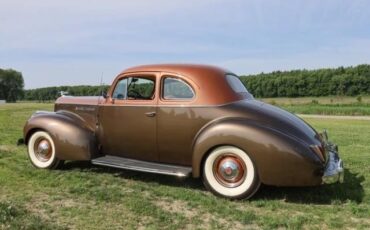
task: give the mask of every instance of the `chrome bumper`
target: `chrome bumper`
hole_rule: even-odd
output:
[[[341,159],[339,157],[337,153],[338,152],[331,152],[330,150],[328,157],[328,161],[323,175],[322,180],[324,184],[329,184],[338,182],[341,183],[344,181],[344,172],[343,163]]]
[[[341,183],[344,181],[344,170],[343,163],[339,156],[338,151],[338,147],[334,144],[333,144],[328,141],[328,137],[326,131],[322,134],[325,144],[325,148],[328,153],[327,157],[327,161],[323,176],[322,177],[322,182],[325,184],[329,184],[338,182]]]

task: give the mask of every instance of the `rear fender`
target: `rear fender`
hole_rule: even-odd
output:
[[[231,145],[239,148],[246,152],[256,165],[259,176],[262,182],[266,184],[286,186],[284,185],[315,185],[321,183],[321,178],[316,175],[322,170],[323,166],[318,157],[310,151],[307,145],[276,130],[263,126],[252,120],[248,120],[241,118],[227,118],[225,119],[216,121],[204,128],[197,136],[193,146],[193,155],[192,164],[194,177],[199,177],[202,172],[201,168],[204,160],[214,147],[225,145]]]
[[[31,116],[31,117],[27,122],[24,128],[24,140],[27,145],[30,137],[35,131],[42,130],[48,132],[55,142],[56,154],[59,159],[64,160],[89,160],[98,153],[96,138],[93,130],[90,130],[82,118],[69,112],[59,111],[61,112],[37,112]]]

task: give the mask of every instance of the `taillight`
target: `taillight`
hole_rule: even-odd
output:
[[[324,163],[325,161],[325,150],[323,146],[324,145],[310,145],[310,147],[320,158]]]

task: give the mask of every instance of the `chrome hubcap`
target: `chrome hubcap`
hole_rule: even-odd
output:
[[[238,186],[244,181],[246,173],[246,167],[243,161],[237,156],[233,154],[226,154],[217,158],[214,164],[213,169],[214,175],[218,182],[227,187],[236,187]]]
[[[36,156],[39,160],[44,162],[49,160],[51,158],[52,152],[52,147],[49,141],[45,139],[40,139],[42,140],[37,141],[35,145],[35,150]]]
[[[232,161],[227,161],[223,163],[220,166],[219,170],[223,178],[230,180],[236,177],[240,172],[240,170],[238,166],[239,165]]]

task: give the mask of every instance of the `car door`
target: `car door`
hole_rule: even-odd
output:
[[[183,77],[172,73],[162,73],[161,80],[161,87],[158,105],[157,136],[158,150],[161,162],[165,163],[183,165],[191,165],[192,159],[192,146],[195,135],[206,122],[206,120],[198,113],[205,108],[195,107],[191,106],[196,97],[195,89],[197,86]]]
[[[157,88],[157,79],[158,77],[156,73],[144,72],[146,73],[125,74],[119,77],[113,84],[106,102],[101,105],[99,109],[99,137],[101,150],[104,154],[148,161],[158,161],[157,144],[156,146],[157,106],[158,95]]]

